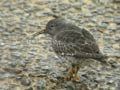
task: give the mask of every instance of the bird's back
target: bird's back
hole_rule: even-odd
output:
[[[68,57],[73,59],[73,58],[75,59],[80,58],[78,59],[85,58],[91,58],[100,60],[103,56],[100,52],[98,45],[97,45],[95,40],[93,36],[87,31],[83,29],[79,29],[81,30],[60,30],[62,31],[58,33],[53,37],[52,41],[52,45],[54,50],[58,56],[64,57]]]

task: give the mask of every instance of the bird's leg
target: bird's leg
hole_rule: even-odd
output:
[[[73,74],[75,71],[75,67],[72,65],[69,70],[68,73],[67,73],[65,78],[64,79],[65,83],[67,81],[70,81],[73,76]]]
[[[75,81],[80,80],[80,78],[77,74],[80,68],[79,66],[76,66],[73,73],[73,78],[70,80]]]

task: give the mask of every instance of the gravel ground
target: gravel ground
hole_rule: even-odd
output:
[[[0,0],[0,58],[0,90],[120,90],[120,5],[119,0],[112,2],[112,0]],[[35,38],[31,38],[34,33],[40,30],[45,28],[46,23],[53,18],[53,15],[60,16],[58,17],[64,18],[80,27],[80,28],[84,28],[91,32],[94,36],[102,52],[110,57],[106,60],[111,63],[113,67],[107,66],[102,65],[98,62],[93,61],[90,65],[86,66],[79,72],[80,79],[77,83],[69,82],[63,83],[62,80],[65,75],[67,70],[69,66],[69,63],[63,63],[56,55],[53,51],[51,47],[50,37],[45,35],[40,35]]]

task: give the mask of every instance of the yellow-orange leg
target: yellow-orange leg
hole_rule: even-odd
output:
[[[67,74],[66,75],[65,79],[64,77],[64,82],[70,81],[73,76],[73,74],[75,70],[73,66],[71,67],[70,68]]]
[[[75,72],[73,74],[73,78],[72,76],[71,80],[74,81],[80,80],[80,78],[77,74],[80,69],[80,67],[78,66],[75,67]]]
[[[69,70],[69,71],[64,79],[64,82],[71,81],[75,81],[80,79],[77,74],[80,68],[79,66],[72,66]]]

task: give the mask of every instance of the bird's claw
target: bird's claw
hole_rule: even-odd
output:
[[[73,75],[73,79],[72,77],[71,80],[72,82],[76,82],[76,81],[80,80],[80,77],[76,75]]]
[[[74,74],[72,76],[68,76],[64,78],[64,82],[70,81],[75,82],[81,79],[80,78],[80,77]]]

